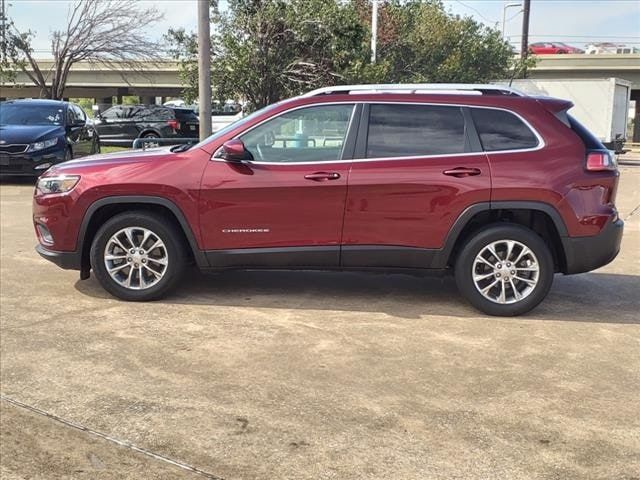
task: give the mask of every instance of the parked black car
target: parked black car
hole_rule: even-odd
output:
[[[53,165],[77,157],[100,152],[100,139],[92,124],[79,106],[72,103],[54,100],[8,100],[0,103],[0,175],[37,176]]]
[[[136,138],[171,138],[176,137],[197,138],[199,134],[199,121],[197,115],[190,109],[152,105],[116,105],[103,112],[96,117],[95,124],[104,145],[117,145],[130,147]]]

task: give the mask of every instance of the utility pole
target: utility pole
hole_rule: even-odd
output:
[[[531,0],[524,0],[523,17],[522,26],[521,49],[521,59],[525,61],[528,56],[529,41],[529,28],[530,8],[530,4]]]
[[[211,119],[211,61],[210,28],[210,19],[209,0],[197,0],[198,10],[198,71],[199,93],[199,136],[201,141],[210,135],[212,130]]]
[[[377,42],[378,8],[378,0],[373,0],[372,11],[371,34],[371,63],[376,63],[377,49]]]

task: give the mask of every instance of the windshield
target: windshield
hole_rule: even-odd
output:
[[[62,105],[28,105],[24,103],[0,103],[0,124],[5,125],[62,125],[64,122],[64,109]]]
[[[243,125],[244,124],[249,122],[255,118],[279,105],[281,101],[258,110],[247,116],[229,124],[214,133],[195,146],[201,146],[219,138],[234,129]]]

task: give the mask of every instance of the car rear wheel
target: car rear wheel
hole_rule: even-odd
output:
[[[150,139],[149,141],[145,141],[144,143],[144,147],[147,148],[151,148],[160,146],[159,142],[155,142],[151,140],[160,138],[160,136],[154,132],[150,132],[142,136],[142,138],[146,139]]]
[[[90,254],[91,265],[98,280],[105,290],[117,297],[129,301],[146,301],[160,298],[177,285],[186,265],[185,250],[181,237],[175,227],[153,213],[141,211],[117,215],[106,222],[97,233],[92,243]]]
[[[486,314],[500,316],[513,316],[525,313],[537,306],[547,295],[553,282],[554,270],[553,258],[549,249],[544,240],[533,231],[520,225],[495,224],[484,228],[471,237],[458,256],[455,267],[455,275],[458,288],[471,304]]]

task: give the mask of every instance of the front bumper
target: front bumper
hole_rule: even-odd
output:
[[[54,165],[63,162],[65,154],[64,150],[55,150],[57,151],[42,153],[37,152],[33,153],[12,154],[0,153],[0,175],[13,176],[39,176],[50,167],[46,164]],[[37,168],[39,166],[42,168]]]
[[[82,266],[81,258],[81,254],[75,251],[69,252],[62,252],[49,250],[39,243],[36,247],[37,253],[43,258],[50,261],[63,269],[70,270],[81,270]]]
[[[566,237],[562,239],[565,253],[566,263],[565,274],[576,274],[591,271],[601,267],[613,261],[619,252],[624,226],[624,222],[620,219],[608,223],[599,234],[593,236],[581,237]]]

